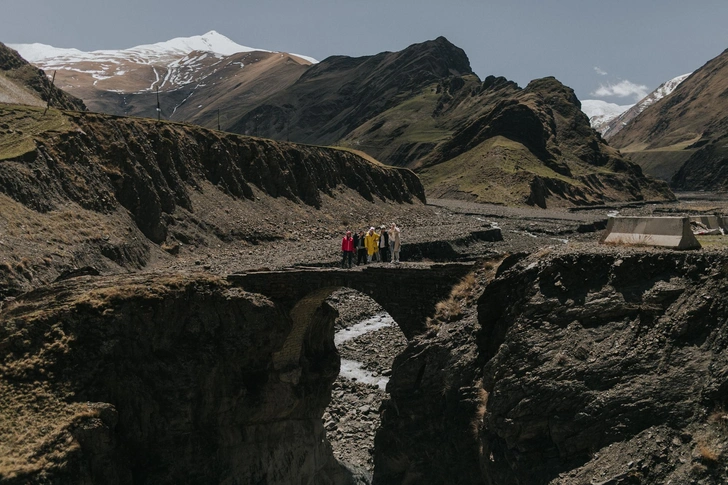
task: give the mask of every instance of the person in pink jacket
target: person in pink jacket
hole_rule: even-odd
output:
[[[354,242],[351,231],[347,231],[345,235],[342,240],[342,267],[347,268],[352,268],[352,262],[355,249]]]

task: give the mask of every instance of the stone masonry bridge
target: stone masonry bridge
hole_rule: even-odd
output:
[[[436,304],[449,296],[452,289],[461,279],[473,269],[473,263],[427,264],[409,263],[401,266],[368,266],[348,270],[320,268],[294,268],[277,271],[266,271],[232,274],[227,277],[230,283],[247,291],[264,295],[289,312],[293,325],[293,329],[283,349],[273,358],[277,368],[287,367],[297,361],[304,346],[322,332],[330,331],[333,337],[333,329],[317,328],[316,322],[321,320],[320,312],[325,299],[338,289],[344,287],[355,289],[369,296],[384,308],[398,324],[408,340],[425,331],[427,318],[434,315]]]

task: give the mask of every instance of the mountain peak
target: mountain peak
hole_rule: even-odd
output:
[[[472,74],[469,58],[463,49],[451,43],[445,36],[440,36],[435,39],[411,45],[397,54],[404,56],[418,58],[420,62],[429,63],[431,68],[438,73],[437,77],[445,77],[451,74],[463,75],[468,74]]]

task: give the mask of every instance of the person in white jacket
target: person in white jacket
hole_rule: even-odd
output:
[[[388,231],[389,249],[390,249],[391,261],[394,263],[399,263],[400,261],[399,257],[401,245],[401,231],[399,227],[394,223],[392,223]]]

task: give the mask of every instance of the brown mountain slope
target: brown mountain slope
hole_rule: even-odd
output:
[[[524,90],[503,78],[489,77],[482,83],[471,71],[465,53],[442,37],[433,41],[413,45],[400,52],[361,58],[333,57],[313,66],[295,83],[243,117],[232,129],[247,133],[254,129],[264,136],[318,144],[338,144],[364,151],[387,164],[412,167],[420,174],[429,194],[439,197],[454,197],[505,204],[556,205],[589,204],[617,201],[671,198],[671,194],[665,185],[645,178],[638,167],[625,161],[618,152],[608,147],[590,126],[573,92],[552,78],[535,81]]]
[[[311,67],[289,88],[279,93],[244,116],[230,130],[242,133],[251,133],[257,129],[262,136],[278,139],[290,139],[305,143],[318,144],[335,144],[373,117],[397,106],[420,92],[423,88],[451,75],[465,75],[472,74],[468,59],[463,50],[453,45],[442,36],[435,40],[413,45],[399,52],[384,52],[376,55],[357,58],[342,56],[333,56]]]
[[[86,109],[83,101],[68,94],[54,86],[42,70],[35,68],[26,61],[14,50],[0,43],[0,103],[23,104],[35,106],[45,106],[50,96],[51,105],[61,109],[82,110]]]
[[[449,139],[440,143],[421,161],[422,165],[418,172],[431,196],[463,198],[478,201],[545,206],[590,204],[617,201],[670,198],[671,194],[665,185],[644,177],[639,167],[624,160],[617,151],[609,147],[590,126],[573,91],[553,78],[534,80],[524,89],[513,89],[496,98],[484,96],[476,112],[468,117]]]
[[[194,73],[194,81],[180,86],[175,85],[160,89],[159,96],[163,119],[175,121],[187,121],[211,128],[217,128],[219,109],[221,126],[224,130],[243,113],[247,112],[272,95],[292,84],[310,66],[309,62],[288,54],[255,51],[235,54],[199,66]],[[112,85],[90,82],[79,83],[68,90],[86,100],[91,110],[112,114],[156,118],[156,92],[149,90],[137,90],[138,84],[125,84],[124,75]],[[149,86],[150,73],[138,81]],[[201,58],[204,53],[192,53]]]
[[[716,169],[727,159],[724,136],[728,129],[728,49],[696,71],[668,96],[648,108],[631,123],[610,140],[611,144],[642,165],[646,172],[671,181],[673,187],[688,190],[712,189],[725,187],[728,182],[723,176],[717,177]],[[684,168],[683,175],[675,175]],[[703,173],[697,175],[696,170]]]
[[[410,167],[421,172],[428,191],[434,195],[506,204],[567,205],[672,198],[667,187],[646,179],[637,167],[625,162],[618,153],[608,148],[590,127],[573,92],[553,79],[534,81],[525,91],[506,79],[490,76],[483,82],[472,72],[466,52],[441,37],[398,51],[357,58],[335,56],[310,66],[284,54],[253,52],[217,61],[208,75],[196,74],[196,81],[160,94],[163,116],[216,127],[218,109],[222,128],[239,133],[317,145],[336,145],[359,150],[389,165]],[[94,97],[104,101],[93,108],[115,113],[155,116],[156,95],[149,90],[134,95],[111,92]]]

